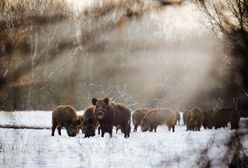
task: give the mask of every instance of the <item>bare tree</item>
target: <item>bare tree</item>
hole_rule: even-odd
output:
[[[228,42],[226,45],[226,54],[231,57],[235,60],[236,65],[234,69],[236,75],[240,75],[242,79],[242,83],[240,89],[246,92],[248,91],[248,73],[246,69],[248,62],[248,0],[231,0],[227,1],[221,0],[199,0],[195,2],[200,8],[208,17],[209,21],[217,35],[222,37],[223,41]]]
[[[230,65],[231,66],[230,77],[228,80],[232,87],[229,87],[226,92],[231,94],[235,90],[239,90],[230,96],[234,96],[235,104],[239,101],[238,98],[241,95],[247,95],[248,89],[248,72],[246,67],[248,66],[248,0],[227,0],[229,1],[221,0],[198,0],[194,3],[206,14],[213,29],[216,34],[222,41],[225,45],[225,53],[229,58],[232,61]],[[237,130],[230,136],[229,141],[227,145],[228,149],[222,161],[226,166],[231,167],[247,167],[247,153],[244,152],[241,141],[247,133],[247,131],[244,132]],[[206,148],[201,154],[201,158],[198,160],[210,160],[206,162],[204,167],[211,167],[211,160],[205,155],[209,152]],[[245,96],[247,101],[248,101],[247,96]],[[234,80],[238,78],[241,80]]]

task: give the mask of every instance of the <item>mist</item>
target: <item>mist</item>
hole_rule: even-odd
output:
[[[103,86],[94,88],[100,92],[105,89],[109,90],[113,89],[124,93],[118,93],[119,95],[109,92],[100,94],[94,94],[90,96],[110,96],[113,100],[126,101],[124,97],[119,100],[118,96],[125,94],[130,99],[141,106],[148,105],[154,107],[172,106],[174,108],[184,109],[185,107],[197,105],[195,100],[202,96],[209,96],[208,94],[215,90],[226,75],[221,69],[226,66],[223,60],[223,47],[218,41],[210,26],[206,26],[207,20],[198,8],[190,3],[183,3],[181,6],[175,5],[162,8],[154,7],[146,8],[140,4],[137,5],[133,13],[139,13],[139,17],[129,18],[123,18],[124,9],[116,4],[112,6],[113,10],[103,16],[99,14],[100,18],[95,18],[95,11],[91,16],[89,7],[87,10],[87,15],[76,19],[83,20],[78,29],[79,41],[84,41],[85,34],[93,32],[98,36],[86,40],[85,44],[79,44],[80,54],[85,55],[91,58],[88,65],[82,67],[88,76],[94,80],[95,85]],[[199,104],[207,106],[214,106],[217,102],[205,102]],[[108,3],[112,3],[112,1],[107,1],[105,5],[94,6],[94,9],[98,7],[109,7]],[[115,8],[122,8],[119,10],[115,10]]]

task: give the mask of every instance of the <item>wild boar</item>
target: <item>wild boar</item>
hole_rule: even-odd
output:
[[[223,127],[227,127],[228,122],[232,123],[231,124],[231,129],[238,129],[239,127],[240,114],[239,111],[238,111],[233,108],[222,108],[217,110],[215,116],[215,120],[214,125],[215,129]]]
[[[52,136],[54,136],[55,129],[57,128],[59,136],[60,134],[61,136],[61,130],[64,126],[66,130],[68,135],[68,136],[72,137],[76,136],[79,132],[79,127],[81,123],[81,121],[75,110],[72,106],[68,105],[60,105],[55,108],[52,113]]]
[[[143,109],[139,109],[133,112],[132,116],[132,120],[134,127],[133,131],[136,132],[139,125],[141,125],[141,122],[144,117],[151,109],[145,108],[141,108]]]
[[[100,125],[101,133],[102,138],[107,131],[110,135],[111,138],[112,136],[113,125],[114,126],[118,126],[119,124],[122,129],[123,134],[124,132],[124,137],[126,137],[126,138],[130,136],[131,125],[130,127],[131,118],[130,120],[131,112],[127,107],[122,104],[114,103],[110,102],[109,98],[99,99],[93,98],[92,100],[92,104],[94,105],[96,109],[95,111],[96,117]]]
[[[206,110],[208,111],[204,111],[204,115],[203,124],[204,129],[208,129],[206,128],[211,129],[214,127],[214,114],[215,116],[214,110]]]
[[[96,118],[95,111],[95,106],[91,106],[87,108],[83,114],[82,119],[83,117],[83,121],[82,128],[83,132],[85,135],[85,137],[95,136],[95,132],[99,124]]]
[[[200,131],[201,126],[202,126],[204,114],[203,115],[203,110],[197,107],[193,107],[187,114],[186,112],[186,118],[187,130],[198,131]]]
[[[146,131],[153,131],[153,129],[156,133],[157,127],[157,126],[162,125],[167,125],[168,127],[169,132],[171,129],[172,128],[173,133],[175,130],[176,120],[177,122],[176,114],[175,112],[168,109],[155,109],[157,110],[152,110],[147,113],[144,117],[141,122],[141,129],[143,132]]]

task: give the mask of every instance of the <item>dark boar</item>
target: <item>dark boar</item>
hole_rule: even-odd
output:
[[[72,106],[66,105],[59,105],[61,106],[57,106],[52,113],[52,136],[54,136],[55,129],[57,128],[59,136],[60,134],[61,136],[61,131],[62,127],[65,127],[66,130],[68,135],[69,136],[73,137],[77,135],[79,131],[79,127],[81,123],[81,121],[75,110]]]
[[[168,109],[155,109],[157,110],[152,110],[150,111],[146,114],[141,122],[141,129],[143,132],[149,130],[149,131],[153,131],[153,129],[156,133],[157,126],[161,125],[165,125],[165,123],[168,127],[169,132],[172,128],[173,133],[175,131],[176,119],[176,114],[175,112]]]
[[[192,108],[187,114],[186,112],[186,118],[187,130],[198,131],[200,131],[201,126],[202,126],[204,114],[203,115],[203,110],[197,107]]]
[[[204,129],[208,129],[206,128],[211,129],[214,127],[214,114],[215,116],[214,110],[207,110],[209,111],[204,111],[204,115],[203,124]]]
[[[96,118],[95,111],[95,106],[91,106],[87,108],[84,113],[82,117],[83,119],[82,129],[84,134],[85,134],[85,137],[95,136],[95,132],[98,126],[98,122]]]
[[[151,109],[145,108],[141,108],[143,109],[139,109],[134,112],[133,111],[132,117],[132,121],[134,126],[134,130],[132,131],[136,132],[139,125],[141,125],[141,122],[144,117]]]
[[[131,111],[125,106],[124,105],[110,102],[108,98],[100,99],[93,98],[92,100],[92,104],[94,105],[96,109],[95,111],[96,117],[100,125],[101,133],[102,138],[107,131],[110,135],[111,138],[112,136],[113,126],[119,126],[124,134],[124,137],[129,137],[130,133],[130,129],[131,129],[130,125],[130,121]]]
[[[231,124],[231,129],[238,129],[239,127],[240,114],[239,111],[238,111],[233,108],[221,108],[223,109],[218,109],[216,112],[215,117],[215,121],[214,123],[215,129],[223,127],[223,128],[227,127],[228,122],[232,123]]]

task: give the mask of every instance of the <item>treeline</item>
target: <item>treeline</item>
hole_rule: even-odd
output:
[[[0,64],[0,110],[16,110],[39,109],[48,110],[60,104],[70,104],[79,109],[83,109],[87,106],[90,99],[94,96],[99,97],[110,96],[112,100],[129,104],[131,107],[136,106],[140,99],[140,106],[147,104],[154,106],[170,103],[162,99],[158,90],[153,96],[148,99],[142,95],[142,90],[139,86],[144,83],[139,78],[133,86],[130,81],[136,78],[136,75],[140,73],[140,68],[128,64],[128,60],[135,56],[133,49],[144,50],[143,46],[139,44],[130,49],[126,44],[123,50],[116,50],[121,43],[115,44],[116,39],[113,37],[113,42],[99,39],[100,36],[113,35],[111,32],[118,33],[127,22],[140,18],[150,12],[163,9],[166,5],[177,5],[181,2],[169,3],[160,3],[158,0],[148,4],[142,1],[133,1],[127,0],[120,3],[115,3],[111,1],[107,1],[104,3],[97,3],[81,11],[78,15],[74,15],[71,7],[64,0],[47,0],[43,1],[21,0],[13,2],[9,0],[1,1],[0,36],[0,42],[1,48],[0,55],[1,59]]]
[[[21,0],[17,1],[4,0],[0,2],[0,44],[1,48],[0,53],[0,110],[7,110],[30,109],[40,104],[35,102],[37,96],[45,97],[40,92],[34,95],[33,93],[43,89],[40,87],[40,81],[37,79],[35,69],[45,64],[58,56],[61,51],[58,51],[58,47],[62,50],[65,46],[64,42],[59,42],[55,48],[52,44],[43,45],[48,42],[40,39],[43,32],[52,34],[51,32],[47,32],[47,27],[55,25],[67,20],[71,17],[71,12],[63,0],[51,1],[53,0],[35,1],[30,0],[24,1]],[[36,100],[41,102],[45,98],[38,99]],[[39,75],[39,78],[45,76]],[[47,48],[47,52],[43,50]],[[46,102],[52,101],[48,99]]]

